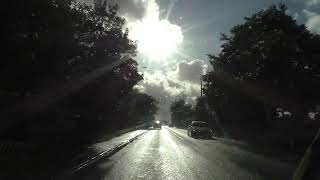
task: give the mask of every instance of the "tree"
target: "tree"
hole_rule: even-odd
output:
[[[0,87],[2,91],[15,92],[22,95],[38,92],[41,86],[48,85],[54,82],[65,78],[68,67],[67,59],[80,55],[80,46],[74,38],[75,32],[77,28],[73,19],[76,13],[70,10],[71,0],[63,1],[50,1],[32,0],[30,1],[10,1],[7,6],[7,33],[2,33],[3,39],[7,39],[8,56],[1,61],[0,75],[1,83]]]
[[[208,111],[206,101],[205,103],[205,98],[203,97],[199,97],[196,99],[196,103],[193,109],[195,116],[196,119],[200,121],[210,122],[211,120],[210,116],[210,112]]]
[[[184,99],[179,99],[177,100],[172,102],[170,106],[171,118],[171,123],[172,123],[177,126],[182,127],[186,127],[191,122],[193,114],[192,106],[186,103]]]
[[[0,87],[2,91],[15,92],[22,95],[27,94],[37,94],[41,91],[55,86],[59,83],[68,80],[73,77],[77,77],[81,74],[87,73],[105,65],[113,63],[122,59],[129,59],[128,64],[133,67],[137,64],[130,57],[136,56],[136,44],[131,41],[128,37],[128,30],[123,31],[125,20],[116,14],[118,6],[113,4],[105,4],[95,9],[89,6],[82,4],[78,4],[71,0],[61,1],[50,0],[46,1],[36,0],[32,0],[27,2],[21,1],[11,1],[8,5],[8,30],[7,34],[3,34],[3,38],[8,40],[8,55],[7,59],[3,60],[0,71],[1,85]],[[142,77],[135,72],[131,74],[139,77],[141,81]],[[122,58],[127,55],[130,58]]]
[[[307,113],[319,103],[320,95],[320,86],[319,79],[316,78],[320,71],[320,36],[309,32],[304,25],[298,25],[294,19],[286,13],[287,7],[281,3],[278,7],[274,5],[265,10],[260,11],[254,14],[250,17],[245,17],[245,23],[234,26],[231,30],[229,35],[222,34],[221,39],[224,43],[221,45],[222,51],[217,55],[209,55],[210,62],[214,70],[207,73],[204,77],[204,93],[210,106],[217,112],[223,121],[225,123],[239,127],[239,124],[249,127],[250,126],[254,127],[259,133],[259,129],[265,129],[273,125],[274,121],[271,119],[276,119],[276,111],[279,107],[287,111],[291,112],[293,121],[291,124],[298,128],[299,124],[308,121]]]
[[[134,87],[143,77],[137,70],[137,62],[132,58],[136,56],[136,44],[128,38],[128,30],[124,28],[125,20],[117,15],[118,5],[105,3],[98,7],[91,7],[71,0],[63,1],[50,0],[46,1],[38,0],[32,0],[27,2],[21,1],[10,1],[8,8],[8,33],[2,35],[8,40],[8,58],[2,61],[0,72],[1,85],[0,86],[1,96],[5,95],[4,99],[9,99],[0,105],[9,110],[12,105],[16,115],[3,121],[11,121],[10,127],[2,126],[6,131],[10,133],[18,132],[23,134],[19,137],[31,138],[28,134],[32,134],[32,138],[46,138],[46,133],[59,140],[57,134],[67,141],[67,134],[73,137],[82,134],[90,139],[107,127],[112,127],[121,119],[122,125],[131,124],[139,120],[132,118],[123,120],[121,115],[115,116],[119,102],[123,102],[126,97],[141,99],[136,93],[132,93]],[[52,89],[60,89],[59,98],[57,94],[53,93],[57,100],[47,104],[41,102],[40,105],[45,108],[39,113],[32,114],[32,117],[25,117],[26,108],[17,109],[15,105],[24,104],[26,100],[33,102],[37,97],[52,98],[43,96],[50,93]],[[150,114],[155,112],[156,103],[145,110],[150,110]],[[146,103],[151,103],[152,97],[145,97]],[[15,95],[16,99],[12,100],[11,94]],[[82,81],[87,83],[79,85]],[[132,106],[129,108],[139,109]]]
[[[114,117],[118,117],[119,121],[122,121],[124,126],[126,126],[134,124],[147,124],[152,122],[157,111],[158,111],[158,107],[157,106],[158,102],[152,97],[146,94],[141,93],[136,90],[134,90],[124,98],[117,102],[117,107],[118,107],[113,115]]]
[[[1,124],[0,129],[0,135],[2,139],[24,142],[32,148],[32,153],[23,150],[20,157],[29,157],[36,166],[30,167],[21,165],[21,176],[26,177],[40,173],[51,174],[64,164],[69,164],[68,160],[72,159],[85,145],[96,142],[107,134],[120,129],[135,126],[144,122],[140,119],[152,119],[157,110],[157,102],[150,96],[135,91],[134,86],[144,78],[138,71],[137,62],[133,59],[136,55],[136,44],[128,38],[128,31],[125,27],[125,20],[117,15],[118,5],[111,3],[105,3],[97,8],[77,3],[73,0],[34,0],[26,1],[14,0],[7,3],[7,32],[1,34],[2,38],[7,40],[8,56],[2,59],[0,69]],[[10,163],[15,164],[26,160],[10,156]],[[44,179],[49,179],[40,175]]]

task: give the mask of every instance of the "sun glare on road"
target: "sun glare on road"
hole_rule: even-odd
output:
[[[176,52],[178,46],[182,43],[183,39],[181,28],[179,26],[172,24],[166,19],[160,20],[154,17],[146,18],[141,21],[136,23],[132,26],[130,34],[131,38],[138,41],[138,51],[153,60],[161,60],[165,59],[169,56]]]

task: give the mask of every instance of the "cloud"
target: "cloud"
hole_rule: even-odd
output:
[[[141,92],[148,94],[154,97],[159,103],[159,110],[158,115],[162,118],[168,119],[170,116],[169,107],[171,102],[178,98],[184,97],[186,101],[190,104],[194,104],[197,97],[200,96],[200,77],[203,71],[207,69],[207,66],[205,62],[201,60],[194,60],[190,61],[182,61],[177,63],[175,68],[171,70],[163,71],[157,70],[153,72],[144,72],[144,80],[135,87],[137,89]]]
[[[307,27],[311,32],[320,34],[320,12],[319,14],[320,6],[320,0],[305,0],[305,9],[302,10],[302,11],[306,18],[306,23],[305,23]]]
[[[135,87],[141,91],[151,95],[155,97],[159,100],[164,100],[161,98],[175,97],[184,94],[187,96],[196,96],[198,95],[200,91],[200,87],[199,83],[193,83],[191,82],[178,79],[179,75],[175,73],[178,71],[172,71],[164,73],[160,71],[156,71],[152,73],[144,72],[144,80],[139,84]]]
[[[119,14],[121,14],[125,16],[129,17],[133,19],[141,19],[145,16],[146,12],[147,4],[142,0],[117,0],[117,4],[119,4]]]
[[[320,4],[320,0],[305,0],[306,5],[309,6],[319,5]]]
[[[134,87],[142,92],[153,96],[159,103],[158,117],[165,119],[170,119],[169,107],[171,102],[176,98],[182,94],[185,94],[185,100],[191,103],[194,102],[196,96],[199,96],[200,92],[199,80],[198,82],[191,76],[201,72],[201,66],[202,68],[200,59],[189,63],[184,61],[176,64],[173,70],[161,65],[155,66],[152,64],[158,64],[155,62],[167,62],[167,60],[163,61],[158,61],[154,59],[161,54],[167,54],[161,51],[167,49],[173,50],[177,48],[178,44],[182,43],[183,39],[183,35],[180,26],[172,23],[167,18],[178,0],[171,0],[169,8],[166,10],[167,14],[164,18],[159,17],[164,14],[160,9],[159,5],[156,0],[118,0],[119,7],[119,15],[126,19],[126,25],[129,29],[129,37],[134,40],[138,40],[138,50],[141,55],[146,55],[141,59],[137,59],[139,64],[143,61],[147,62],[148,70],[143,70],[144,80]],[[159,44],[159,48],[155,48],[155,43]],[[164,45],[168,48],[161,49]],[[151,61],[151,56],[157,54],[157,56],[153,56]],[[191,74],[187,74],[188,70]],[[186,75],[188,77],[182,77]]]
[[[147,16],[153,15],[158,17],[160,12],[159,9],[159,7],[155,0],[117,0],[116,2],[119,6],[119,14],[124,17],[129,21],[134,21],[141,20]]]
[[[118,13],[122,16],[132,21],[135,20],[141,20],[148,15],[153,14],[154,16],[158,16],[160,12],[159,7],[155,0],[113,0],[115,1],[111,1],[119,5],[119,8]],[[76,0],[77,2],[89,4],[91,5],[96,4],[101,4],[106,1],[109,3],[110,1],[106,0]]]
[[[168,85],[171,87],[177,88],[181,88],[182,86],[178,83],[175,82],[168,79],[167,82],[168,80]]]
[[[161,13],[159,5],[156,0],[118,0],[114,1],[102,0],[76,0],[76,1],[89,4],[94,4],[98,6],[104,2],[110,3],[114,3],[119,4],[118,15],[126,19],[126,26],[129,30],[129,38],[135,41],[138,41],[138,52],[147,56],[154,59],[161,59],[166,58],[173,53],[183,41],[183,36],[181,28],[179,25],[171,23],[167,17],[160,17]],[[179,0],[170,0],[171,7],[170,10],[166,10],[170,15],[169,11],[171,11],[174,5]]]
[[[178,76],[180,80],[184,80],[189,81],[195,83],[199,83],[201,75],[205,73],[203,72],[207,69],[207,65],[201,60],[194,60],[190,62],[183,61],[178,64]]]
[[[177,47],[183,42],[183,36],[181,28],[177,25],[170,22],[169,19],[161,17],[161,13],[159,5],[156,0],[120,0],[118,3],[120,8],[119,9],[119,15],[126,19],[126,26],[129,30],[129,38],[135,41],[138,41],[138,49],[139,53],[153,59],[166,59],[170,55],[176,51]]]
[[[303,12],[307,18],[306,25],[310,31],[316,33],[320,34],[320,14],[313,12],[309,10],[304,9]]]

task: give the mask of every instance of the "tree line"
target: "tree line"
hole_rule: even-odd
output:
[[[287,8],[283,3],[278,6],[273,5],[264,10],[259,11],[249,17],[245,17],[243,23],[236,25],[226,34],[221,33],[221,52],[216,55],[208,55],[213,71],[207,72],[203,77],[203,97],[199,97],[194,108],[194,119],[198,120],[211,121],[222,134],[254,141],[266,140],[275,143],[286,143],[293,147],[304,147],[311,141],[312,137],[320,126],[319,114],[320,98],[320,35],[310,32],[304,24],[298,24],[294,18],[287,13]],[[172,102],[171,111],[175,122],[175,108],[181,101]],[[189,114],[189,107],[184,114]],[[186,117],[180,119],[184,121]]]
[[[0,87],[2,124],[1,129],[1,137],[5,139],[13,139],[21,141],[40,142],[49,140],[60,142],[60,141],[86,143],[93,141],[98,137],[107,132],[134,126],[152,121],[157,110],[157,101],[151,96],[141,93],[134,89],[135,85],[144,78],[138,71],[138,63],[133,59],[137,53],[137,43],[128,38],[128,29],[125,29],[125,19],[117,15],[118,4],[107,3],[94,7],[78,3],[72,0],[59,1],[55,0],[36,0],[24,1],[14,0],[7,3],[7,32],[1,34],[7,42],[7,57],[2,57],[0,69]]]

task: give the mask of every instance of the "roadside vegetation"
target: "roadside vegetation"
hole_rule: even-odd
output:
[[[79,4],[72,0],[41,0],[19,1],[15,0],[7,3],[6,7],[7,19],[7,31],[2,34],[2,38],[7,41],[7,57],[3,56],[0,69],[1,125],[0,131],[1,143],[5,142],[13,145],[13,151],[28,152],[15,146],[16,142],[25,144],[37,159],[32,159],[31,154],[21,154],[30,162],[34,162],[33,166],[21,171],[27,171],[31,168],[46,168],[46,166],[54,166],[57,161],[66,160],[83,145],[94,142],[98,139],[116,131],[140,125],[152,121],[157,110],[157,101],[152,97],[134,90],[134,86],[143,79],[143,75],[138,72],[138,63],[133,59],[137,53],[137,44],[128,38],[128,31],[125,27],[125,20],[117,15],[118,6],[114,4],[105,4],[95,7]],[[20,161],[16,154],[12,154],[17,161],[8,156],[11,162]],[[43,167],[37,167],[37,160],[51,163],[40,163]],[[22,169],[27,167],[21,165]]]
[[[200,120],[209,122],[221,136],[226,136],[248,141],[258,144],[274,145],[273,147],[289,148],[290,151],[303,152],[316,133],[320,126],[319,112],[320,104],[320,36],[309,31],[304,24],[297,24],[293,17],[287,14],[287,7],[282,4],[278,6],[272,6],[245,18],[244,23],[236,25],[227,33],[221,35],[221,52],[216,55],[208,55],[213,70],[207,73],[202,77],[204,82],[203,96],[198,98],[196,105],[192,108],[181,100],[174,101],[171,106],[172,122],[177,122],[178,126],[185,126],[192,120]]]

